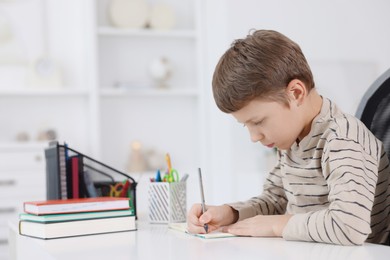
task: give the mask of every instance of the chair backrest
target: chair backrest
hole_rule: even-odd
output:
[[[390,160],[390,69],[389,69],[379,77],[370,87],[364,95],[359,105],[357,110],[356,117],[360,119],[371,131],[377,138],[383,142],[387,155]]]

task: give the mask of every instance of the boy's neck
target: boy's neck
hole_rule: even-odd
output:
[[[315,89],[312,89],[307,96],[305,101],[304,104],[304,108],[307,114],[306,119],[305,125],[301,133],[298,138],[297,142],[298,142],[303,139],[306,135],[308,135],[311,129],[311,126],[314,119],[320,112],[322,107],[322,102],[323,102],[322,98]]]

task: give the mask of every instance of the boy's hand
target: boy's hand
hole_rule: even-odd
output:
[[[222,231],[237,235],[246,236],[269,237],[281,237],[285,226],[292,215],[257,215],[257,216],[243,220],[231,225],[223,227]]]
[[[188,226],[187,228],[190,233],[201,234],[207,233],[204,228],[204,224],[208,223],[208,233],[218,229],[222,226],[231,224],[238,220],[238,213],[228,205],[214,206],[206,206],[206,211],[202,216],[202,209],[201,204],[194,204],[191,208],[188,214],[187,218],[187,222]]]

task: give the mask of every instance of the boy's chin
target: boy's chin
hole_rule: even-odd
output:
[[[279,150],[289,150],[291,148],[293,144],[289,145],[276,145],[272,148],[275,148]]]

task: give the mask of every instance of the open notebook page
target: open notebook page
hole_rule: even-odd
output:
[[[187,223],[170,223],[169,222],[168,227],[174,230],[180,231],[194,236],[206,239],[218,238],[235,237],[236,235],[228,233],[226,233],[218,231],[214,231],[210,233],[206,234],[197,234],[189,233],[187,229]]]

